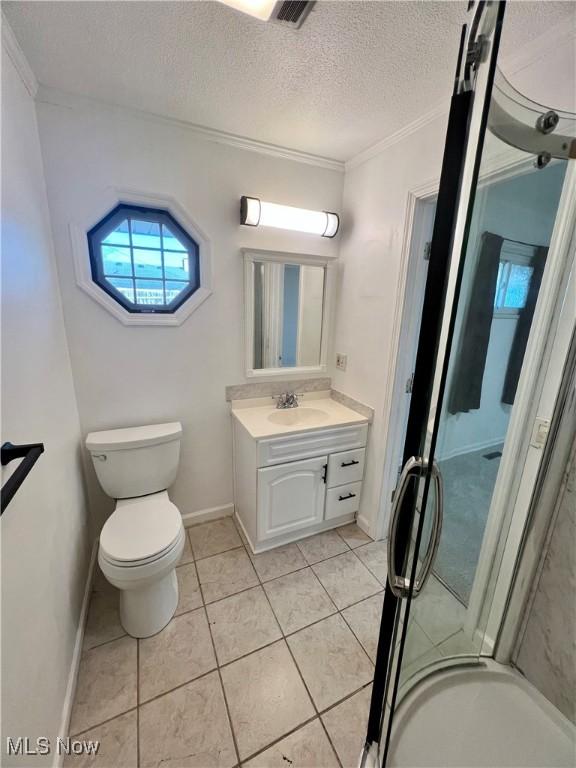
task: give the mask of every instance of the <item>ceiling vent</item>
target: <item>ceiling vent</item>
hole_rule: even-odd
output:
[[[291,26],[294,30],[300,28],[306,18],[314,5],[314,0],[280,0],[275,6],[270,19],[276,22]]]

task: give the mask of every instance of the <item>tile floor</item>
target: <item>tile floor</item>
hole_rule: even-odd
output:
[[[196,768],[246,766],[253,768],[356,767],[365,732],[386,570],[386,542],[373,542],[354,524],[255,556],[247,550],[231,517],[189,528],[187,542],[177,573],[181,595],[176,615],[167,627],[154,637],[137,641],[125,634],[119,622],[116,592],[98,571],[95,577],[70,728],[71,736],[101,740],[99,755],[70,757],[65,764],[98,768]],[[442,627],[437,615],[447,597],[439,591],[428,608],[414,621],[430,624],[430,633],[418,626],[411,634],[410,661],[434,653],[442,656],[442,644],[451,649],[457,645],[458,616]]]

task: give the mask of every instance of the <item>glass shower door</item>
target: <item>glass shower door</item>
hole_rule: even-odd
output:
[[[405,695],[430,669],[461,662],[478,663],[487,643],[484,601],[491,584],[478,566],[485,530],[498,510],[498,476],[524,360],[569,156],[574,150],[574,141],[562,133],[562,117],[545,126],[546,109],[517,100],[511,105],[512,91],[501,78],[495,85],[497,51],[505,4],[479,4],[465,33],[447,135],[404,454],[404,466],[395,493],[388,540],[388,573],[364,759],[365,764],[386,764],[395,708]],[[483,49],[473,76],[467,68],[479,46]],[[456,104],[457,97],[468,94],[469,102]],[[547,139],[558,128],[554,142]]]

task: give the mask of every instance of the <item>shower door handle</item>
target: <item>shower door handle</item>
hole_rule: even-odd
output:
[[[417,597],[423,588],[430,574],[437,552],[440,541],[443,520],[444,498],[442,476],[438,467],[437,463],[433,460],[431,471],[431,478],[435,491],[435,496],[434,515],[431,533],[426,553],[423,559],[420,571],[415,580],[413,591],[413,597]]]
[[[403,503],[410,480],[414,477],[422,477],[426,471],[428,462],[420,457],[411,457],[404,466],[400,476],[391,515],[388,542],[388,579],[392,592],[399,598],[408,597],[410,585],[410,578],[397,574],[395,550],[399,518]],[[413,592],[413,596],[417,596],[424,586],[429,576],[437,551],[441,534],[443,514],[443,489],[442,478],[437,464],[433,462],[431,475],[435,490],[435,500],[433,526],[427,550],[419,573],[415,580]]]
[[[388,579],[390,587],[395,596],[399,598],[407,597],[409,590],[409,579],[398,574],[396,570],[396,540],[399,518],[403,503],[411,478],[421,476],[423,467],[423,460],[419,457],[411,457],[406,462],[401,473],[394,498],[390,521],[388,541]]]

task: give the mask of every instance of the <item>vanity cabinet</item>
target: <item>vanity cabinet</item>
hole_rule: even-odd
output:
[[[358,510],[361,495],[368,427],[366,423],[300,432],[284,436],[255,439],[238,421],[234,419],[234,467],[236,516],[253,551],[263,551],[315,533],[353,521]]]
[[[258,533],[259,539],[264,540],[296,531],[302,528],[320,523],[324,517],[326,486],[325,481],[327,462],[327,456],[257,469],[257,503],[260,527]]]

